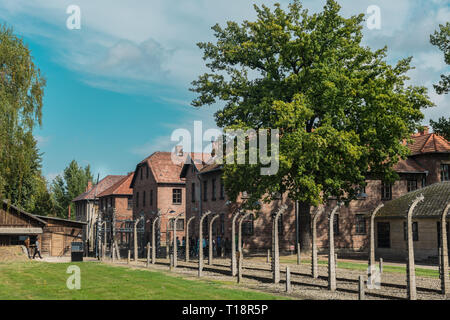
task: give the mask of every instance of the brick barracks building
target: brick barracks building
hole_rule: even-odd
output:
[[[173,230],[173,225],[168,225],[169,220],[180,214],[177,225],[177,236],[181,242],[184,236],[185,224],[186,202],[185,181],[180,178],[180,174],[188,153],[183,152],[182,148],[177,147],[172,160],[172,152],[155,152],[137,165],[130,186],[133,190],[133,214],[134,220],[144,215],[145,219],[145,236],[143,245],[151,240],[151,223],[156,216],[159,208],[161,215],[157,228],[159,235],[159,242],[160,246],[165,248],[168,242],[171,238],[171,230]],[[202,157],[202,154],[195,155]]]
[[[394,168],[399,176],[399,180],[391,184],[368,177],[366,186],[357,199],[351,202],[348,207],[343,206],[339,209],[335,218],[335,246],[341,251],[365,251],[368,246],[368,216],[380,202],[387,202],[397,198],[409,192],[443,181],[449,181],[450,151],[450,143],[440,136],[428,132],[427,128],[422,132],[415,134],[411,137],[413,142],[407,146],[411,149],[411,155],[406,159],[399,162]],[[220,215],[213,225],[213,237],[219,235],[223,238],[231,239],[231,221],[233,213],[237,210],[242,197],[235,203],[229,203],[221,181],[222,167],[211,160],[207,163],[193,159],[189,159],[184,166],[180,176],[186,183],[186,220],[193,216],[197,217],[190,228],[190,236],[197,236],[200,212],[205,212],[209,210]],[[284,196],[279,201],[275,201],[269,204],[263,204],[255,219],[250,216],[243,223],[243,250],[253,250],[271,248],[272,220],[271,215],[284,203],[289,207],[279,221],[280,249],[285,251],[293,249],[299,238],[297,229],[295,204]],[[328,222],[327,215],[322,215],[317,224],[318,246],[324,249],[328,248]],[[381,230],[375,229],[379,239],[386,238],[386,231],[379,226]],[[325,212],[329,213],[336,204],[331,198],[329,205]],[[207,221],[203,228],[205,237],[207,234]],[[384,246],[390,245],[380,240],[379,245]]]

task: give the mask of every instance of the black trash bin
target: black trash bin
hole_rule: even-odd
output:
[[[71,261],[74,262],[82,262],[84,253],[83,242],[72,242],[71,245]]]

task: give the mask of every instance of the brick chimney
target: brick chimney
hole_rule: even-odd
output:
[[[89,180],[86,188],[86,192],[92,189],[92,182],[93,181]]]
[[[177,145],[175,148],[176,155],[179,156],[183,156],[183,147],[181,145]]]

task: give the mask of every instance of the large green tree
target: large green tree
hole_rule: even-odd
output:
[[[0,197],[9,199],[12,203],[27,210],[35,209],[32,196],[38,193],[36,179],[41,179],[41,156],[36,145],[36,141],[33,136],[33,128],[37,125],[41,125],[42,109],[42,102],[45,84],[45,79],[41,76],[40,71],[34,63],[30,51],[23,41],[14,34],[12,29],[4,25],[0,25]]]
[[[442,136],[449,141],[450,141],[450,118],[446,119],[445,117],[441,117],[436,121],[430,120],[430,124],[432,127],[434,132]]]
[[[89,181],[92,181],[93,177],[89,165],[83,168],[73,159],[68,166],[64,170],[63,174],[56,177],[52,184],[52,192],[55,205],[55,211],[58,216],[64,218],[68,218],[68,209],[71,205],[71,212],[75,212],[72,200],[81,194],[85,192]]]
[[[407,155],[409,151],[402,141],[415,131],[424,117],[419,109],[432,106],[425,87],[407,86],[405,82],[412,58],[402,59],[392,66],[386,62],[387,47],[375,51],[362,45],[364,14],[345,18],[340,15],[340,7],[336,1],[328,0],[322,12],[311,14],[302,8],[300,1],[293,1],[285,11],[278,3],[273,10],[265,6],[255,6],[257,17],[256,21],[228,22],[226,27],[214,26],[216,41],[198,44],[211,71],[200,76],[193,84],[192,90],[199,95],[191,104],[198,107],[221,102],[225,105],[215,115],[218,126],[224,128],[279,128],[279,171],[274,175],[261,175],[261,164],[253,165],[224,164],[224,180],[227,193],[234,200],[241,191],[247,191],[250,196],[246,206],[252,208],[258,200],[270,201],[276,199],[280,192],[299,202],[300,241],[305,249],[310,247],[310,208],[326,202],[332,197],[347,203],[353,199],[365,181],[368,171],[382,179],[393,180],[397,178],[392,166]]]
[[[450,65],[450,22],[447,22],[446,25],[439,25],[439,30],[434,32],[434,34],[430,36],[430,42],[434,45],[438,47],[444,54],[444,59],[447,65]],[[450,75],[446,75],[442,74],[441,76],[441,80],[438,84],[433,86],[438,94],[447,94],[450,89]]]

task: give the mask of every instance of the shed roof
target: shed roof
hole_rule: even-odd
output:
[[[415,199],[423,193],[424,201],[418,203],[413,213],[413,217],[440,217],[445,207],[450,201],[450,181],[433,184],[429,186],[413,191],[393,200],[386,202],[384,206],[378,211],[377,218],[387,217],[406,218],[410,206]]]

